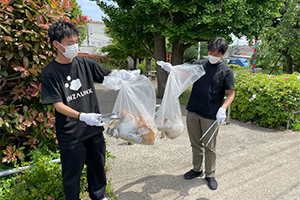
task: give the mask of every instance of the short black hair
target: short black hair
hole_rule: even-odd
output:
[[[50,26],[48,31],[48,35],[50,39],[51,44],[52,44],[54,40],[61,42],[62,39],[67,36],[67,37],[74,36],[79,36],[80,34],[80,30],[73,24],[63,20],[62,20],[54,23]]]
[[[209,52],[210,51],[213,52],[217,50],[219,52],[223,54],[227,51],[228,45],[228,44],[225,38],[221,37],[217,37],[213,39],[208,43],[207,47]]]

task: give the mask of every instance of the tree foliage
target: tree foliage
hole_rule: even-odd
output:
[[[128,42],[125,38],[125,40],[120,40],[112,39],[112,44],[109,45],[101,48],[101,51],[104,52],[108,52],[108,58],[111,59],[118,61],[126,61],[128,57],[131,57],[134,61],[134,68],[137,69],[139,58],[147,58],[151,57],[149,55],[140,45],[132,46],[132,44],[130,48],[127,47]]]
[[[50,0],[41,1],[37,0],[0,0],[0,135],[1,139],[0,143],[1,149],[6,149],[1,152],[2,162],[7,163],[16,162],[18,158],[22,160],[23,150],[25,154],[33,148],[35,149],[41,146],[48,146],[50,149],[55,143],[55,132],[53,129],[54,121],[53,110],[52,106],[41,106],[41,91],[40,76],[43,68],[56,57],[48,38],[47,31],[52,22],[62,19],[75,22],[79,25],[84,21],[79,15],[77,20],[69,18],[72,5],[69,0],[56,1]]]
[[[194,45],[190,47],[185,51],[183,56],[184,60],[184,62],[193,62],[193,60],[197,60],[198,58],[198,48],[199,48],[198,44],[196,45]],[[207,56],[208,54],[207,46],[207,42],[201,42],[200,47],[200,59],[203,59],[203,56]]]
[[[83,16],[83,14],[81,10],[81,6],[79,6],[76,0],[71,0],[72,6],[72,8],[70,12],[70,18],[73,22],[74,23],[78,25],[79,24],[83,27],[79,27],[79,28],[81,32],[80,37],[78,39],[79,47],[83,42],[83,41],[87,36],[87,22],[86,24],[87,17]]]
[[[260,35],[261,35],[262,42],[261,47],[263,52],[267,52],[264,59],[269,60],[275,63],[278,58],[282,55],[285,57],[286,63],[286,73],[293,73],[293,68],[300,60],[300,7],[300,0],[287,0],[282,10],[281,9],[281,14],[274,19],[272,25],[265,27]]]
[[[161,1],[153,0],[137,0],[133,1],[117,0],[113,0],[118,6],[113,5],[100,0],[95,0],[107,16],[103,20],[105,24],[112,33],[112,37],[116,38],[124,37],[133,44],[141,44],[149,54],[157,60],[165,60],[166,47],[165,42],[166,37],[172,45],[172,64],[177,65],[183,63],[183,54],[186,49],[200,41],[208,41],[217,36],[225,37],[230,43],[231,39],[229,36],[232,33],[240,37],[244,35],[251,37],[259,34],[260,29],[267,25],[270,21],[277,13],[282,1],[270,0],[263,1],[253,0],[224,0],[220,1],[210,0],[192,0],[188,1],[174,0],[165,0]],[[158,87],[158,96],[162,97],[167,76],[164,71],[159,68],[157,69]],[[154,48],[150,45],[154,43]]]

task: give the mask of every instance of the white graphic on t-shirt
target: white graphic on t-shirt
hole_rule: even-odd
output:
[[[70,84],[69,86],[69,83],[65,83],[65,87],[68,88],[69,88],[74,91],[78,91],[82,85],[80,79],[78,78],[76,79],[71,81],[71,80],[71,76],[69,76],[68,75],[67,80],[72,82]]]
[[[71,83],[65,83],[65,87],[71,89],[69,90],[77,91],[79,92],[74,93],[67,96],[67,101],[70,102],[76,99],[83,97],[87,95],[93,94],[93,89],[91,88],[81,91],[78,91],[81,87],[82,85],[82,84],[79,78],[72,80],[71,76],[67,76],[67,80]]]

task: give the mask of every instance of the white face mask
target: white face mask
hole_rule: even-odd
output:
[[[63,47],[65,48],[65,52],[63,52],[59,49],[63,55],[67,58],[71,59],[77,56],[78,54],[78,44],[68,45],[70,46],[64,46],[58,42],[58,44],[59,44]]]
[[[210,55],[208,55],[209,62],[212,64],[214,64],[218,63],[221,59],[221,57],[217,57]]]

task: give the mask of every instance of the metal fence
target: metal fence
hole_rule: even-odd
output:
[[[29,166],[25,166],[17,168],[7,170],[1,171],[0,172],[0,177],[1,177],[13,174],[27,169],[31,169],[35,167],[33,166],[27,165]],[[56,159],[52,160],[48,162],[47,162],[44,164],[53,163],[51,162],[59,163],[61,162],[60,159]]]

